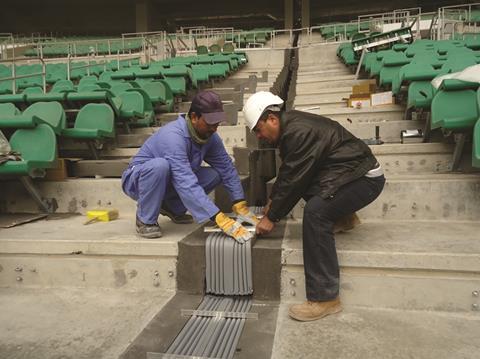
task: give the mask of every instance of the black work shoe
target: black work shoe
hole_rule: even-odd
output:
[[[176,215],[171,211],[164,206],[161,207],[160,213],[161,215],[169,217],[172,221],[173,222],[177,224],[189,224],[193,223],[193,217],[184,213],[182,214]]]
[[[158,223],[152,224],[145,224],[142,222],[137,218],[136,221],[136,232],[137,232],[139,236],[150,239],[163,237],[162,236],[162,232],[160,227]]]

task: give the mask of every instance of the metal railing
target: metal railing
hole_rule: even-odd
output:
[[[0,60],[0,63],[5,63],[12,62],[11,69],[11,74],[12,76],[4,78],[0,78],[0,82],[8,81],[12,81],[12,94],[17,94],[17,81],[18,79],[42,76],[42,80],[43,92],[46,93],[46,64],[43,58],[37,57],[39,58],[33,58],[30,60],[39,60],[42,65],[42,72],[33,73],[20,75],[17,75],[16,70],[17,72],[16,65],[16,60],[14,56],[12,59],[6,60]]]

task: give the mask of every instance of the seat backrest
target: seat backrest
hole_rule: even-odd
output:
[[[75,121],[74,128],[91,129],[100,129],[104,131],[112,132],[114,128],[114,113],[111,107],[107,104],[97,104],[91,103],[82,107],[77,116]]]
[[[130,83],[120,83],[111,86],[110,90],[114,95],[118,96],[122,93],[133,87]]]
[[[102,89],[99,85],[92,83],[89,83],[85,84],[81,84],[77,87],[77,91],[80,92],[88,92],[100,90]]]
[[[20,112],[16,106],[12,103],[3,103],[5,104],[0,104],[0,117],[11,117],[20,114]]]
[[[89,75],[91,76],[85,76],[80,79],[79,84],[79,85],[94,84],[98,81],[97,77],[93,75]]]
[[[52,128],[46,124],[39,124],[38,126],[32,129],[20,129],[15,132],[10,139],[10,143],[12,150],[20,153],[22,158],[27,161],[33,161],[52,162],[56,160],[57,151],[55,134]]]
[[[43,123],[47,124],[52,127],[55,133],[59,135],[61,134],[62,130],[66,128],[66,119],[65,112],[62,106],[59,102],[38,102],[29,106],[23,113],[23,115],[30,116],[34,116]]]
[[[221,49],[219,45],[217,44],[212,44],[209,49],[211,53],[220,53],[221,51]]]
[[[72,81],[68,80],[59,80],[61,81],[57,81],[53,86],[51,90],[53,92],[73,91],[75,90],[74,85]]]
[[[223,47],[223,52],[226,53],[233,53],[235,49],[233,44],[231,43],[225,43]]]
[[[22,93],[27,94],[36,94],[43,93],[43,89],[42,88],[37,86],[32,86],[34,87],[28,87],[23,90]]]
[[[121,109],[127,111],[134,111],[142,113],[144,113],[144,101],[143,97],[139,92],[129,91],[128,92],[124,92],[119,95],[122,101]]]
[[[202,45],[201,45],[197,47],[197,54],[199,55],[204,54],[208,54],[208,48],[206,46]]]

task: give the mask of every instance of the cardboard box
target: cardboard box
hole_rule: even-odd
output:
[[[370,107],[370,96],[368,95],[354,95],[352,94],[348,100],[348,107],[357,108],[361,108]]]
[[[50,168],[46,170],[46,174],[44,178],[44,180],[49,181],[60,181],[64,180],[68,177],[67,172],[67,168],[65,159],[57,159],[57,164],[54,168]]]
[[[385,105],[390,105],[395,103],[392,91],[387,91],[385,92],[370,94],[371,104],[372,107],[376,106]]]
[[[352,87],[352,94],[355,95],[365,94],[368,95],[375,92],[376,90],[376,80],[373,79],[371,80],[364,81]]]

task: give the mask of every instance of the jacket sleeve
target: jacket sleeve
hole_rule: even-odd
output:
[[[187,208],[197,222],[201,223],[206,221],[216,214],[219,210],[205,192],[203,188],[199,185],[197,176],[193,172],[187,152],[187,144],[184,138],[173,135],[165,137],[165,148],[168,148],[165,154],[165,159],[169,162],[173,185],[185,207]]]
[[[309,128],[296,126],[296,128],[290,130],[282,136],[281,143],[281,150],[284,154],[283,162],[280,167],[276,182],[273,186],[270,197],[272,201],[270,209],[267,215],[270,220],[276,221],[285,216],[295,205],[303,195],[308,187],[315,172],[317,163],[323,157],[327,145],[327,141],[323,141]]]
[[[204,161],[207,163],[219,173],[223,184],[229,193],[232,201],[240,200],[245,198],[244,192],[240,180],[238,173],[224,147],[223,143],[218,135],[214,134],[211,139],[212,143],[210,145],[209,151],[205,154]]]

